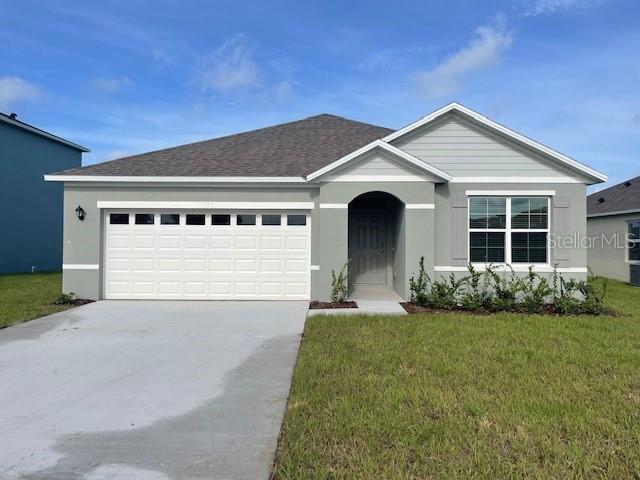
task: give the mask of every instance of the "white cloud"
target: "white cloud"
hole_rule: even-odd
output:
[[[128,77],[124,76],[125,77],[110,78],[104,77],[96,78],[91,81],[91,87],[96,90],[101,92],[108,93],[113,93],[129,86],[133,84]]]
[[[572,8],[586,6],[587,3],[591,3],[592,2],[589,0],[536,0],[528,3],[527,4],[525,16],[534,16],[554,13],[558,11],[566,10]]]
[[[498,64],[506,50],[510,47],[512,40],[512,35],[506,31],[502,21],[496,27],[482,26],[476,30],[476,37],[467,45],[433,70],[422,72],[416,75],[416,82],[422,94],[430,98],[446,96],[456,92],[461,86],[463,77],[470,73],[490,68]]]
[[[17,76],[5,76],[0,78],[0,110],[8,110],[13,103],[23,100],[32,100],[38,97],[40,93],[39,89],[34,85]]]
[[[245,36],[241,34],[237,34],[220,46],[215,52],[211,60],[200,76],[200,82],[204,91],[213,90],[220,92],[226,92],[242,88],[257,86],[260,82],[260,69],[253,58],[253,53]]]

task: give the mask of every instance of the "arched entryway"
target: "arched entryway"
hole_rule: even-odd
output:
[[[402,268],[404,274],[404,236],[403,220],[404,214],[404,204],[396,196],[380,191],[375,191],[360,195],[349,202],[348,221],[348,253],[350,261],[349,279],[351,294],[354,298],[378,300],[399,298],[396,292],[404,279],[398,278],[398,269]]]

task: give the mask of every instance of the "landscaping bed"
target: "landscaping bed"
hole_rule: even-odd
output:
[[[313,310],[316,309],[331,309],[352,308],[357,308],[357,303],[354,301],[335,302],[331,302],[311,301],[308,307]]]

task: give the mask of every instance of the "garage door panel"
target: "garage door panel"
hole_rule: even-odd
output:
[[[105,211],[105,298],[217,299],[309,299],[310,226],[286,226],[286,212],[282,225],[262,226],[259,217],[255,225],[237,225],[232,214],[232,225],[161,225],[157,212],[154,225],[110,225]],[[181,222],[186,219],[183,212]]]

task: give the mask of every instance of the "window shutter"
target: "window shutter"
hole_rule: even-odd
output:
[[[452,206],[452,217],[451,215],[452,227],[451,237],[452,245],[452,260],[461,261],[466,264],[468,257],[468,202],[466,194],[453,197]]]
[[[552,222],[550,233],[557,243],[559,238],[571,235],[569,212],[570,200],[568,195],[558,195],[552,198]],[[569,267],[569,256],[570,252],[569,248],[560,248],[556,243],[556,247],[552,251],[552,264],[556,264],[560,267]]]

